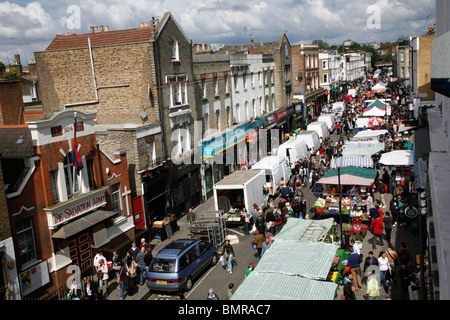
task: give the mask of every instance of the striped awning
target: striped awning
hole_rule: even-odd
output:
[[[368,157],[360,156],[345,156],[341,158],[343,158],[342,167],[346,167],[351,166],[366,168],[373,168],[374,164],[372,158]],[[335,169],[336,167],[335,159],[333,157],[330,163],[330,168]]]

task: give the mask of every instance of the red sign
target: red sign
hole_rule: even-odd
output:
[[[286,110],[276,113],[276,121],[278,121],[278,120],[283,118],[287,116],[287,108]]]

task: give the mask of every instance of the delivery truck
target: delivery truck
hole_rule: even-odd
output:
[[[302,139],[291,139],[286,142],[281,144],[278,148],[277,155],[282,157],[286,159],[290,168],[295,168],[295,162],[305,159],[310,157],[311,153],[308,148],[307,141]]]
[[[265,187],[266,191],[270,197],[274,197],[279,193],[278,186],[282,178],[283,178],[286,183],[289,180],[291,172],[291,168],[288,165],[287,161],[284,157],[280,156],[267,156],[252,166],[251,170],[264,170],[266,179],[266,183]]]
[[[242,210],[245,207],[250,213],[255,203],[261,208],[265,208],[267,204],[268,195],[264,193],[264,187],[266,183],[266,175],[264,170],[242,170],[240,171],[236,171],[217,183],[213,185],[214,199],[215,210],[222,210],[226,213],[230,212],[230,208]]]

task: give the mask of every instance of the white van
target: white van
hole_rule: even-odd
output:
[[[309,158],[311,154],[308,149],[309,147],[306,141],[294,139],[291,139],[286,142],[282,144],[278,147],[278,151],[277,155],[283,157],[288,161],[288,165],[292,168],[296,167],[295,166],[295,162],[301,160],[305,158]]]
[[[326,122],[320,121],[316,121],[311,123],[307,126],[307,131],[315,131],[318,133],[319,137],[320,138],[321,138],[324,140],[330,137],[330,135],[328,127]]]
[[[335,129],[336,125],[335,118],[333,115],[329,114],[324,114],[320,116],[319,115],[318,121],[322,121],[326,123],[328,127],[329,132],[332,133]]]
[[[272,186],[267,188],[269,191],[269,196],[272,197],[276,195],[279,192],[278,187],[282,177],[287,184],[289,180],[291,172],[291,168],[289,168],[286,158],[279,156],[267,156],[256,163],[252,166],[251,170],[264,170],[266,177],[266,183],[272,182]]]
[[[315,131],[302,131],[296,136],[296,140],[300,140],[305,142],[308,147],[311,154],[316,154],[321,146],[321,142],[318,133]]]

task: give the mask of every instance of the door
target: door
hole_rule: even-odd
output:
[[[145,217],[143,209],[142,199],[142,195],[132,199],[132,203],[133,213],[135,228],[140,230],[144,230],[146,228],[145,225]]]
[[[84,268],[93,265],[91,252],[90,245],[90,236],[89,232],[85,232],[75,235],[69,242],[69,247],[70,257],[72,260],[73,264],[79,266],[82,271]]]

